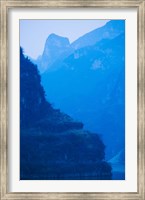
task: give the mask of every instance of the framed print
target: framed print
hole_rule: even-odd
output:
[[[144,39],[145,33],[145,1],[122,1],[52,1],[39,1],[1,0],[1,82],[1,145],[0,149],[1,157],[1,199],[123,199],[145,200],[144,186],[145,182],[144,170],[145,162],[144,145],[145,141],[144,134],[144,71],[145,43]]]

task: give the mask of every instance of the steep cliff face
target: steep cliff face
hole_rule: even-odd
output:
[[[85,128],[93,132],[97,132],[102,134],[103,140],[106,146],[106,158],[110,159],[116,155],[125,145],[125,37],[124,33],[112,39],[104,39],[92,46],[84,47],[75,51],[62,62],[57,70],[45,72],[42,76],[42,83],[45,89],[48,98],[59,108],[64,112],[67,113],[74,118],[80,120],[84,123]]]
[[[46,100],[44,91],[41,85],[41,80],[37,70],[37,67],[30,62],[23,54],[22,49],[20,51],[20,120],[21,124],[20,129],[20,179],[23,180],[90,180],[107,180],[112,178],[110,165],[104,161],[105,153],[105,147],[98,135],[87,131],[83,130],[83,123],[75,121],[67,115],[53,108]]]
[[[33,62],[37,64],[39,69],[40,73],[43,73],[49,71],[54,70],[60,67],[65,58],[66,58],[77,50],[81,49],[81,48],[94,45],[104,39],[112,39],[118,36],[123,33],[124,33],[125,29],[125,25],[124,20],[111,20],[104,26],[100,28],[98,28],[84,35],[76,40],[72,43],[70,45],[68,38],[60,36],[57,35],[53,33],[49,35],[45,43],[43,54],[39,56],[37,60],[33,60]],[[77,55],[75,52],[76,57],[77,59]]]
[[[41,78],[38,72],[37,67],[37,66],[31,63],[29,59],[24,57],[22,49],[20,51],[20,83],[21,81],[20,88],[20,126],[23,128],[28,128],[33,126],[42,128],[47,128],[48,131],[57,131],[58,128],[60,131],[67,130],[67,126],[69,128],[83,128],[83,124],[79,122],[75,122],[72,118],[65,114],[60,112],[58,109],[53,109],[51,105],[47,100],[46,102],[45,94],[44,90],[41,84]]]
[[[41,56],[37,59],[36,63],[38,66],[40,72],[42,73],[47,70],[49,69],[49,68],[55,61],[56,60],[70,48],[70,44],[68,38],[59,36],[55,34],[50,34],[47,39],[45,45],[44,50],[42,56]]]

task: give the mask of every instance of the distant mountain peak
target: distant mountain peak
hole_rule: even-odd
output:
[[[60,65],[60,62],[77,50],[88,46],[92,46],[101,41],[107,39],[108,40],[115,38],[125,32],[125,20],[111,20],[103,26],[92,31],[82,36],[70,44],[69,40],[67,37],[63,37],[58,35],[54,33],[51,33],[47,38],[44,49],[43,53],[39,59],[35,62],[38,66],[40,73],[43,73],[53,68],[55,63],[59,69]],[[95,65],[93,65],[93,69],[95,69],[98,67],[99,63],[95,63]],[[79,55],[77,53],[77,55],[75,53],[76,59]]]
[[[70,43],[68,38],[67,37],[63,37],[55,34],[56,33],[51,33],[48,37],[45,43],[44,51],[43,52],[42,56],[38,58],[36,62],[38,66],[40,73],[42,73],[48,69],[55,61],[57,59],[65,52],[67,51],[70,46]]]
[[[64,47],[62,48],[67,47],[70,45],[69,39],[67,37],[63,37],[55,34],[56,33],[51,33],[48,37],[46,41],[45,46],[46,47],[51,46],[49,47],[53,46],[62,47],[60,48]]]

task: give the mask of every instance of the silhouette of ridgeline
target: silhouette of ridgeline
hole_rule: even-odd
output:
[[[42,86],[41,85],[41,79],[36,66],[30,62],[28,58],[24,57],[22,48],[20,50],[20,179],[23,180],[107,180],[112,178],[111,169],[110,165],[104,161],[104,145],[98,135],[91,133],[88,131],[83,130],[83,124],[74,120],[66,114],[62,113],[58,110],[54,109],[50,103],[46,101],[45,94]]]

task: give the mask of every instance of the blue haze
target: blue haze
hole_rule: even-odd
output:
[[[50,30],[51,34],[48,34],[42,53],[38,58],[39,59],[31,60],[37,65],[42,77],[42,84],[45,90],[47,100],[56,108],[71,116],[74,119],[83,123],[84,125],[84,129],[100,135],[106,147],[105,151],[106,155],[105,159],[111,163],[114,173],[114,179],[124,179],[125,175],[125,20],[112,20],[107,23],[104,21],[104,26],[89,31],[83,34],[77,33],[81,29],[73,29],[73,25],[70,31],[69,36],[66,34],[55,32],[51,28],[52,24],[50,22]],[[22,43],[28,42],[27,48],[31,50],[32,54],[28,54],[31,58],[35,54],[33,44],[30,45],[30,41],[26,38]],[[69,41],[71,34],[76,36]],[[68,30],[72,23],[68,19],[69,25]],[[38,46],[40,45],[35,41]],[[25,26],[23,26],[22,31]],[[66,27],[64,29],[65,32]]]
[[[53,103],[55,107],[60,109],[74,118],[83,122],[86,129],[100,134],[106,146],[106,159],[111,160],[118,155],[122,158],[121,165],[122,165],[121,170],[124,171],[124,161],[125,157],[124,153],[125,143],[125,34],[125,26],[124,21],[111,21],[103,27],[87,34],[70,45],[70,48],[65,51],[69,52],[67,56],[63,53],[55,62],[47,66],[47,70],[42,75],[42,83],[46,91],[48,100]],[[50,38],[48,37],[42,57],[44,62],[46,46],[56,52],[58,52],[53,45],[47,44]],[[61,40],[63,39],[54,35],[54,40]]]
[[[34,59],[35,59],[40,55],[42,54],[44,47],[46,39],[47,38],[49,34],[54,33],[61,36],[68,37],[70,42],[71,43],[77,39],[81,36],[90,31],[102,26],[107,22],[110,20],[60,20],[32,20],[28,19],[30,20],[20,20],[20,44],[22,48],[23,46],[24,52],[25,54]]]

